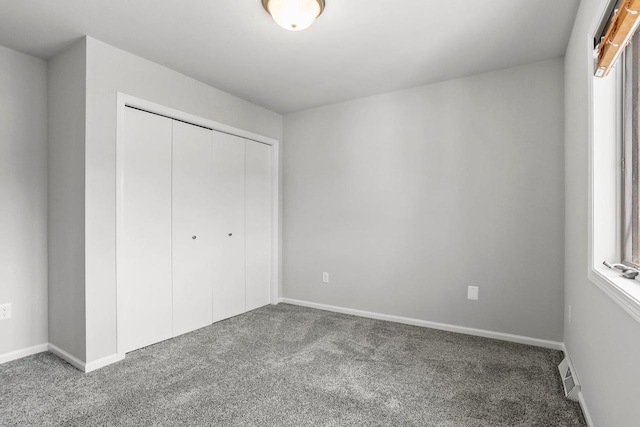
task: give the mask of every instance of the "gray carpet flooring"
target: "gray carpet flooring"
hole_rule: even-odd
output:
[[[562,358],[560,352],[500,341],[280,304],[263,308],[131,353],[121,362],[88,374],[83,374],[52,354],[43,353],[0,365],[0,425],[5,426],[392,426],[585,426],[578,404],[564,400],[556,367]]]

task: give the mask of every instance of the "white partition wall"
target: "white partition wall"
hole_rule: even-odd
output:
[[[203,327],[212,323],[212,275],[213,239],[211,222],[213,214],[211,161],[212,149],[212,130],[173,120],[172,204],[173,242],[173,336],[179,335]]]
[[[271,251],[271,216],[272,208],[271,204],[272,196],[271,190],[272,174],[272,150],[271,146],[248,140],[245,143],[246,182],[245,186],[246,198],[246,311],[270,304]]]
[[[125,352],[172,337],[171,222],[171,166],[172,120],[133,109],[126,108],[119,157],[121,177],[118,212],[119,226],[117,237],[117,274],[119,298],[119,316],[122,323],[119,332]]]
[[[219,132],[213,132],[212,180],[213,184],[213,220],[214,247],[213,258],[214,266],[213,289],[213,317],[214,321],[225,319],[245,312],[245,150],[244,139],[231,135]]]
[[[120,114],[122,126],[118,141],[117,186],[117,246],[118,352],[122,354],[197,329],[270,303],[273,287],[273,226],[274,194],[273,151],[270,145],[134,108],[124,107]]]

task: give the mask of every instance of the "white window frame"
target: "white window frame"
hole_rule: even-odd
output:
[[[588,151],[589,158],[588,225],[588,276],[591,281],[637,321],[640,322],[640,280],[623,279],[618,272],[609,269],[601,263],[605,261],[620,263],[622,243],[622,152],[623,148],[622,139],[622,65],[621,60],[606,78],[594,78],[595,66],[593,59],[593,36],[599,27],[601,18],[592,25],[586,45],[588,52],[588,104],[589,108]]]

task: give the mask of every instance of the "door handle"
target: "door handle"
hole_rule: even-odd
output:
[[[192,237],[193,240],[197,239],[197,237],[198,236],[194,235]]]
[[[229,235],[231,238],[232,234],[233,233],[228,233],[228,237]]]

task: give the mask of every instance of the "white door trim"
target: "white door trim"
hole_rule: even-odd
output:
[[[278,292],[280,279],[279,274],[279,236],[280,232],[279,213],[279,159],[280,141],[231,126],[187,113],[126,94],[117,92],[117,120],[116,153],[116,235],[121,226],[120,222],[121,215],[117,214],[122,204],[119,198],[122,193],[123,172],[121,168],[121,146],[123,134],[124,113],[127,106],[136,108],[217,131],[226,133],[272,146],[272,229],[271,276],[271,304],[277,304],[279,297]],[[119,317],[118,308],[120,304],[119,298],[121,294],[118,290],[118,284],[116,280],[116,315],[117,355],[123,359],[125,355],[121,341],[121,336],[118,332],[118,328],[122,323]]]

